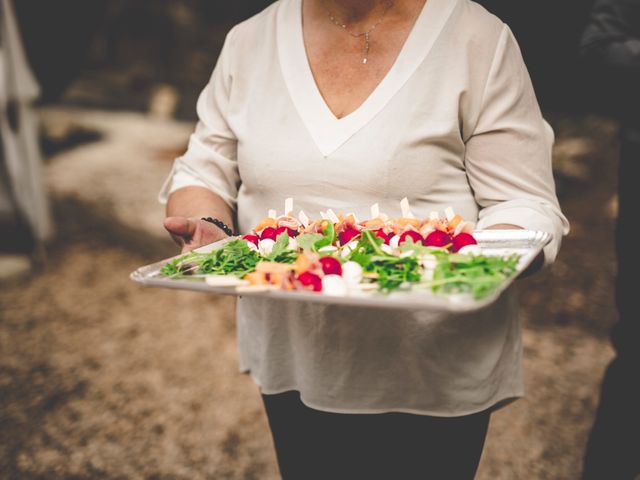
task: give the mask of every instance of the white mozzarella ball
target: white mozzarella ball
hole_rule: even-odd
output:
[[[392,248],[396,248],[399,246],[400,236],[396,235],[395,235],[390,239],[389,244],[389,246]]]
[[[259,241],[259,243],[258,248],[261,255],[265,256],[269,255],[272,251],[275,244],[275,241],[271,239],[263,239]]]
[[[468,255],[478,255],[482,254],[482,250],[480,246],[476,244],[471,244],[469,245],[463,246],[463,247],[459,249],[458,253]]]
[[[347,261],[342,266],[342,276],[346,283],[350,286],[358,285],[362,281],[363,275],[363,269],[359,263],[351,261]]]
[[[297,250],[298,246],[296,239],[292,237],[289,237],[288,248],[290,250]]]
[[[330,274],[332,275],[325,275],[322,279],[322,292],[327,295],[339,296],[343,296],[347,295],[348,291],[347,283],[345,281],[342,276],[338,275]]]

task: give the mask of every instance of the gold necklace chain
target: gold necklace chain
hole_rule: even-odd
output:
[[[329,18],[333,24],[341,28],[351,36],[355,38],[364,37],[365,42],[363,49],[363,64],[367,64],[370,48],[370,35],[384,20],[388,12],[395,4],[394,0],[387,0],[387,4],[379,20],[370,28],[364,32],[356,33],[350,31],[344,23],[339,22],[326,5],[325,0],[322,0],[321,2],[326,11]]]

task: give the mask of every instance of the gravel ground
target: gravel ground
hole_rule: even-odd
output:
[[[189,127],[179,123],[151,121],[143,115],[49,109],[42,116],[49,131],[66,122],[101,131],[101,140],[56,153],[48,159],[47,176],[59,232],[45,266],[26,279],[3,283],[0,295],[0,479],[277,479],[278,475],[267,426],[256,387],[237,370],[233,299],[180,291],[145,289],[130,282],[127,274],[139,266],[175,253],[155,219],[162,218],[162,209],[151,200],[170,166],[168,159],[185,145]],[[555,161],[559,193],[573,227],[555,267],[519,284],[527,327],[524,335],[526,397],[494,413],[478,479],[573,479],[579,476],[581,458],[597,401],[599,382],[612,353],[606,334],[615,318],[612,300],[616,149],[615,125],[601,118],[551,117],[558,136]]]

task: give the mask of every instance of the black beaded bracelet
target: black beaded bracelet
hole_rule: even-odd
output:
[[[200,219],[213,224],[214,224],[222,230],[229,236],[234,236],[234,234],[233,230],[220,220],[216,218],[208,217],[203,217]]]

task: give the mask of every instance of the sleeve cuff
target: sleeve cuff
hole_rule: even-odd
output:
[[[551,241],[544,248],[545,264],[550,265],[555,259],[560,247],[562,236],[568,232],[568,225],[564,219],[557,218],[554,222],[555,215],[544,212],[545,207],[540,205],[533,207],[519,205],[509,206],[500,206],[490,207],[480,212],[480,218],[477,225],[477,229],[484,229],[492,225],[501,224],[512,224],[528,230],[542,231],[551,234]]]

